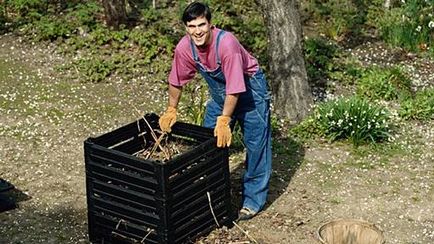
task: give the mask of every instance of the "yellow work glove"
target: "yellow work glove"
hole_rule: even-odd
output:
[[[176,111],[177,111],[176,108],[169,106],[165,112],[162,115],[159,120],[159,124],[162,131],[165,132],[171,132],[171,128],[176,121],[176,116],[177,118]]]
[[[214,136],[217,136],[217,147],[229,147],[231,143],[232,134],[231,133],[230,125],[231,117],[229,116],[221,115],[223,116],[218,116],[217,119],[216,125],[214,131]]]

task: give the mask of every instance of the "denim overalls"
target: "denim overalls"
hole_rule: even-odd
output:
[[[245,75],[244,79],[246,87],[246,92],[241,93],[238,99],[237,105],[232,116],[232,125],[238,120],[242,129],[244,143],[246,147],[246,171],[243,178],[243,206],[252,210],[258,213],[264,206],[266,201],[268,190],[268,185],[271,173],[271,158],[272,160],[271,147],[270,104],[270,95],[268,89],[267,82],[261,68],[252,76]],[[200,62],[194,43],[191,41],[192,54],[199,72],[204,78],[208,84],[210,96],[210,100],[207,102],[204,122],[204,126],[210,128],[215,128],[217,117],[221,115],[226,94],[226,83],[224,75],[221,68],[221,61],[218,53],[218,49],[221,37],[224,35],[225,31],[220,31],[217,36],[216,47],[217,68],[214,70],[207,70]]]

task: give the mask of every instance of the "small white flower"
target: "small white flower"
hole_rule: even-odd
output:
[[[421,31],[422,27],[421,26],[417,26],[416,31],[419,32]]]
[[[430,21],[428,24],[428,27],[431,28],[429,29],[434,28],[434,21]]]
[[[405,4],[405,0],[401,0],[401,3]]]

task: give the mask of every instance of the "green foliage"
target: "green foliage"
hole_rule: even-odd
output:
[[[181,97],[182,101],[182,108],[183,114],[186,114],[188,121],[194,124],[199,125],[203,125],[206,107],[206,102],[208,97],[206,84],[202,80],[196,79],[185,86],[184,85],[183,92],[183,96]]]
[[[313,80],[317,80],[322,79],[327,77],[327,73],[334,67],[333,60],[338,54],[338,50],[337,46],[323,38],[309,38],[305,40],[304,45],[306,68],[309,79]]]
[[[0,5],[0,33],[2,33],[6,28],[7,16],[6,11],[4,5]]]
[[[254,1],[245,0],[241,0],[236,4],[232,4],[234,2],[217,0],[207,1],[213,12],[212,23],[218,27],[233,32],[238,37],[240,42],[251,52],[258,58],[260,63],[265,64],[267,56],[266,53],[267,42],[266,29],[260,10]]]
[[[291,128],[288,133],[289,137],[303,141],[307,140],[312,139],[316,136],[317,136],[321,135],[321,131],[319,130],[319,126],[314,116],[309,116],[298,124]]]
[[[46,13],[48,9],[48,5],[47,1],[43,0],[5,0],[5,6],[7,6],[8,10],[9,11],[17,14],[17,19],[22,22],[28,22],[39,18]]]
[[[434,0],[408,0],[406,1],[401,1],[398,6],[393,8],[385,13],[379,20],[377,26],[380,31],[381,37],[387,42],[393,45],[402,47],[412,51],[426,51],[430,46],[432,50],[434,42],[434,20],[433,16],[434,10]]]
[[[103,58],[95,57],[91,57],[87,59],[80,59],[76,62],[76,66],[86,78],[84,79],[94,82],[98,82],[103,80],[114,71],[115,67],[114,63],[110,60],[107,60]]]
[[[342,40],[347,35],[351,33],[356,33],[360,32],[361,26],[365,21],[366,17],[365,8],[371,3],[360,0],[358,1],[338,0],[312,0],[309,7],[311,12],[319,24],[322,31],[326,36],[338,41]]]
[[[338,100],[325,102],[321,104],[315,109],[314,116],[320,132],[332,141],[340,139],[349,139],[355,147],[367,142],[379,142],[387,139],[390,134],[390,116],[388,111],[384,108],[376,105],[372,105],[364,99],[357,97],[352,97],[348,98],[343,98]]]
[[[384,0],[358,0],[354,1],[344,0],[309,0],[307,4],[307,11],[310,15],[308,21],[312,20],[317,23],[319,23],[320,31],[328,37],[340,42],[347,37],[367,33],[373,33],[372,30],[378,30],[380,37],[385,41],[393,46],[403,47],[411,51],[428,51],[434,54],[434,20],[433,16],[434,10],[434,0],[419,0],[391,1],[392,5],[389,10],[384,7]]]
[[[334,59],[333,64],[333,69],[328,73],[328,77],[333,80],[338,82],[344,85],[354,85],[356,81],[360,79],[366,71],[362,66],[355,58],[349,57],[339,56],[338,58]]]
[[[434,119],[434,88],[430,88],[421,91],[417,93],[414,98],[410,98],[406,100],[401,103],[401,107],[399,111],[399,115],[405,119],[430,120]]]
[[[237,149],[242,150],[244,147],[245,149],[243,133],[242,128],[239,123],[236,123],[232,131],[232,141],[231,146],[233,149]]]
[[[112,30],[106,27],[103,21],[103,11],[100,1],[68,1],[62,6],[56,1],[34,0],[6,0],[13,26],[28,37],[38,41],[56,41],[64,53],[77,57],[71,68],[79,70],[86,81],[97,82],[101,81],[113,74],[143,74],[143,70],[156,73],[148,68],[157,64],[163,72],[170,67],[170,61],[165,63],[156,62],[156,58],[164,59],[171,57],[176,44],[185,32],[180,19],[180,14],[186,5],[188,1],[171,2],[167,1],[159,2],[156,9],[150,7],[150,1],[135,3],[136,26],[123,26],[118,30]],[[255,52],[256,56],[265,63],[266,39],[265,30],[259,10],[251,1],[243,0],[238,4],[232,4],[225,1],[213,0],[209,5],[216,11],[227,11],[221,13],[215,12],[213,21],[219,27],[226,27],[237,35],[242,43],[251,51]],[[6,13],[2,5],[0,9],[0,32],[4,25]],[[181,11],[172,11],[177,8]]]
[[[49,14],[41,15],[33,19],[31,23],[27,24],[24,29],[26,33],[32,33],[37,41],[46,40],[52,41],[54,40],[70,38],[76,34],[81,35],[90,31],[97,27],[97,22],[96,18],[97,14],[101,12],[101,8],[94,2],[90,2],[85,4],[76,4],[59,15],[53,14]]]
[[[96,2],[88,1],[90,2],[83,3],[79,3],[71,8],[70,7],[67,11],[66,19],[70,22],[74,22],[76,27],[80,26],[92,29],[97,25],[97,15],[102,14],[102,10],[101,6],[99,6],[97,2]]]
[[[345,55],[345,53],[341,51],[336,43],[323,37],[316,37],[312,38],[307,38],[304,43],[304,54],[307,73],[310,81],[313,81],[314,84],[319,81],[333,80],[345,85],[353,85],[355,80],[360,78],[364,72],[364,69],[361,64],[357,60],[350,56]],[[321,82],[317,83],[321,85]]]
[[[387,100],[394,100],[399,98],[403,98],[407,97],[411,95],[411,81],[409,77],[399,68],[388,68],[370,67],[363,73],[361,77],[357,82],[357,92],[359,95],[378,100],[382,99]]]
[[[31,30],[36,31],[35,36],[36,41],[46,40],[52,41],[60,38],[65,38],[69,36],[73,30],[71,26],[67,23],[61,19],[53,17],[47,16],[42,16],[39,20],[35,21],[35,29],[33,29],[33,26],[28,26],[29,33]]]

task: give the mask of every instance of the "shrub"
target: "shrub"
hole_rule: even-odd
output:
[[[333,59],[338,55],[338,51],[337,46],[323,38],[309,38],[305,40],[304,45],[305,59],[307,72],[309,79],[315,81],[326,77],[328,72],[333,68]]]
[[[357,97],[350,97],[322,103],[315,110],[314,114],[317,126],[321,134],[333,141],[340,139],[349,139],[353,145],[357,146],[363,143],[370,142],[379,142],[387,139],[390,134],[390,119],[389,112],[384,108],[376,105],[372,105],[364,99]]]
[[[35,34],[36,40],[47,40],[52,41],[61,38],[71,38],[74,34],[83,35],[85,31],[87,33],[97,28],[97,22],[96,17],[101,10],[101,8],[94,2],[90,2],[85,4],[77,4],[65,10],[65,13],[61,13],[56,15],[52,14],[42,15],[27,25],[26,30],[27,32],[31,32]],[[82,39],[82,36],[78,37]]]
[[[408,99],[401,103],[401,107],[399,111],[400,116],[405,119],[410,119],[427,120],[434,119],[434,88],[430,88],[424,90],[417,93],[414,98]]]
[[[411,80],[406,74],[402,72],[400,68],[388,68],[370,67],[363,73],[361,77],[357,82],[357,94],[373,99],[378,99],[391,100],[408,97],[411,93]]]
[[[314,116],[309,116],[298,124],[291,128],[288,133],[289,137],[296,139],[298,139],[302,141],[314,138],[316,136],[322,135],[318,125],[318,124]]]
[[[19,21],[24,22],[30,22],[36,19],[38,19],[47,12],[47,9],[48,5],[46,0],[9,0],[4,4],[8,6],[7,7],[9,12],[14,12],[17,16]]]
[[[72,31],[74,30],[73,27],[63,20],[58,18],[55,18],[47,16],[42,16],[39,20],[34,22],[34,27],[30,26],[27,27],[32,29],[27,31],[35,31],[35,37],[37,41],[45,40],[49,40],[51,41],[55,40],[59,38],[65,38],[71,35]]]
[[[328,73],[328,77],[333,80],[338,82],[344,85],[354,85],[356,81],[362,77],[366,70],[355,58],[351,57],[340,56],[333,61],[333,69]]]
[[[74,23],[74,26],[79,27],[79,26],[83,26],[87,28],[92,29],[97,25],[97,16],[102,13],[103,9],[102,11],[101,5],[100,7],[97,2],[90,2],[92,1],[85,3],[80,3],[68,9],[68,12],[66,17],[68,21]]]
[[[266,52],[267,44],[266,28],[260,10],[254,2],[249,0],[239,0],[236,5],[229,1],[210,0],[207,1],[212,8],[213,13],[212,22],[218,27],[233,32],[244,46],[258,58],[261,64],[266,64],[267,60],[267,56]]]
[[[347,35],[351,33],[356,33],[360,32],[362,24],[365,22],[366,15],[365,11],[366,7],[365,1],[329,0],[312,0],[309,7],[314,16],[320,24],[320,29],[326,36],[338,41],[342,40]]]
[[[0,5],[0,33],[2,33],[5,29],[5,25],[7,20],[6,16],[6,12],[4,6],[2,5]]]
[[[76,62],[76,66],[85,77],[85,79],[86,79],[92,82],[98,82],[102,81],[108,76],[115,71],[115,64],[110,59],[106,59],[102,57],[92,57],[88,59],[80,59]]]

